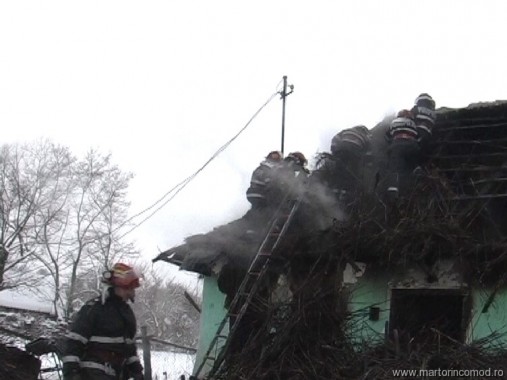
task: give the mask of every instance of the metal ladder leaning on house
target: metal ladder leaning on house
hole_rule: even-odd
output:
[[[267,271],[268,263],[285,235],[298,209],[304,195],[304,190],[297,197],[293,199],[286,195],[273,217],[267,233],[250,265],[248,270],[234,297],[229,306],[229,311],[220,323],[216,333],[205,355],[194,376],[198,379],[205,365],[210,362],[213,364],[208,376],[212,376],[217,373],[222,364],[230,346],[231,339],[237,330],[239,325],[263,278]],[[231,316],[236,318],[227,335],[222,334],[225,327]],[[220,341],[225,341],[220,349],[219,345]],[[215,356],[211,356],[213,350],[215,350]]]

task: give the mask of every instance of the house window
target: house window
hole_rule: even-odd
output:
[[[395,329],[402,341],[420,341],[430,339],[437,336],[438,332],[458,341],[465,342],[467,328],[471,311],[471,306],[469,294],[465,289],[408,289],[393,288],[391,291],[389,331],[392,337]]]

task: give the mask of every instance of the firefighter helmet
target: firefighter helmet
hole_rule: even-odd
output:
[[[404,110],[400,110],[397,114],[397,117],[400,118],[404,118],[413,119],[413,115],[411,111],[410,110],[402,109]]]
[[[302,166],[305,166],[308,162],[305,156],[300,152],[292,152],[286,157],[292,159]]]
[[[363,125],[358,125],[351,128],[352,130],[357,132],[364,136],[369,136],[370,133],[367,127]]]
[[[123,263],[115,263],[111,269],[104,272],[102,281],[107,284],[118,287],[127,288],[136,288],[140,286],[140,280],[142,275],[136,271],[133,267]]]
[[[416,106],[420,106],[428,108],[432,110],[435,110],[435,103],[434,99],[428,94],[426,93],[422,93],[416,98],[415,103]]]
[[[283,154],[279,151],[271,151],[266,157],[266,159],[276,161],[281,161],[283,158]]]

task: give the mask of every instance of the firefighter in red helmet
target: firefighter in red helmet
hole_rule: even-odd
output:
[[[119,380],[122,376],[136,380],[144,380],[143,368],[137,355],[137,349],[135,341],[136,327],[136,319],[128,301],[134,301],[135,295],[135,289],[139,287],[141,275],[132,267],[123,263],[115,263],[111,269],[104,272],[102,278],[105,288],[102,295],[87,302],[77,313],[66,337],[62,359],[64,380]]]
[[[294,171],[297,172],[301,172],[305,174],[303,175],[308,175],[309,171],[306,166],[307,166],[308,162],[306,158],[303,153],[296,151],[297,152],[292,152],[288,154],[288,155],[284,160],[286,163],[292,166]]]
[[[290,153],[285,157],[279,170],[279,175],[276,181],[277,186],[280,190],[280,197],[279,202],[282,200],[283,196],[297,197],[303,189],[310,172],[307,168],[308,162],[304,154],[298,151]]]

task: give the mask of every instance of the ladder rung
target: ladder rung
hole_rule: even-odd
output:
[[[228,312],[222,321],[222,323],[206,353],[204,359],[197,370],[196,377],[200,374],[207,360],[211,360],[215,361],[213,367],[208,375],[213,375],[221,366],[228,349],[230,340],[234,334],[238,325],[237,324],[241,319],[255,294],[255,284],[261,279],[261,275],[265,274],[267,266],[271,260],[276,259],[274,255],[274,249],[281,238],[283,230],[288,226],[302,199],[303,194],[296,200],[289,199],[289,202],[283,201],[285,203],[280,205],[277,216],[274,220],[265,236],[262,246],[258,249],[257,254],[253,260],[247,274],[243,280],[233,301],[235,311],[239,305],[239,310],[235,312]],[[228,318],[237,318],[227,336],[221,335],[222,329]],[[227,340],[216,358],[208,355],[211,351],[213,347],[218,348],[218,339],[227,339]],[[241,299],[245,300],[241,306]]]

